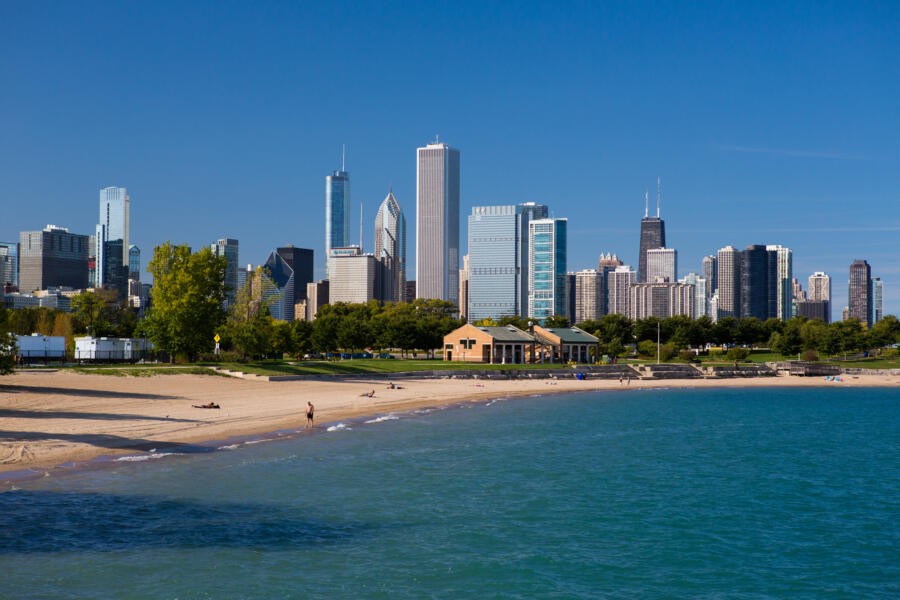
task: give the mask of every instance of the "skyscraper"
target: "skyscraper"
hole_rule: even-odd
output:
[[[294,277],[293,302],[295,303],[306,299],[306,285],[314,280],[314,253],[312,249],[298,248],[288,243],[288,245],[276,249],[277,252],[292,270]]]
[[[234,303],[236,295],[241,287],[239,280],[239,240],[230,238],[222,238],[210,246],[211,249],[215,255],[226,259],[226,267],[224,279],[226,302],[225,306],[226,310],[231,307]]]
[[[275,290],[262,290],[264,296],[277,296],[270,306],[271,315],[275,320],[290,321],[294,320],[295,294],[295,272],[279,252],[270,252],[264,267],[275,286]],[[257,284],[256,279],[253,284]]]
[[[376,275],[377,265],[374,255],[358,253],[333,256],[331,262],[332,276],[329,282],[329,303],[334,304],[338,302],[357,303],[365,303],[375,298],[375,290],[378,284]]]
[[[122,240],[123,253],[121,257],[121,264],[129,265],[129,258],[128,253],[130,245],[129,241],[130,229],[130,199],[125,188],[115,187],[108,187],[100,190],[99,215],[98,223],[105,226],[104,241]],[[97,240],[98,248],[101,240]]]
[[[740,296],[741,300],[739,317],[755,317],[763,322],[768,318],[769,310],[769,301],[768,256],[765,245],[748,245],[742,253],[740,275]]]
[[[470,275],[469,258],[469,254],[463,255],[463,267],[460,271],[459,280],[459,298],[458,305],[460,319],[464,321],[468,321],[469,291],[469,279]]]
[[[318,311],[329,302],[329,288],[330,284],[328,280],[320,280],[316,282],[307,284],[307,308],[305,318],[309,321],[315,320]]]
[[[768,262],[767,266],[768,270],[769,302],[768,317],[786,321],[792,317],[792,303],[793,295],[792,278],[792,249],[778,245],[767,245]]]
[[[640,283],[648,281],[647,276],[647,250],[654,248],[661,248],[666,246],[664,221],[660,217],[660,183],[658,179],[658,192],[656,217],[648,217],[649,208],[647,195],[645,193],[645,214],[641,222],[640,246],[639,251],[639,266],[638,275]]]
[[[693,315],[695,319],[709,314],[708,304],[709,300],[708,293],[709,284],[708,280],[695,273],[692,272],[679,280],[679,283],[689,284],[695,286],[695,305]]]
[[[720,320],[725,317],[741,317],[741,262],[742,254],[732,246],[726,246],[717,252],[717,288],[718,292],[717,307],[717,319]]]
[[[528,309],[528,246],[529,226],[532,214],[545,212],[532,203],[528,205],[476,206],[468,218],[469,280],[469,301],[468,316],[470,321],[513,315],[526,316]]]
[[[140,248],[132,244],[129,248],[129,259],[128,263],[129,267],[129,279],[140,281],[141,259],[141,252]]]
[[[88,248],[89,236],[69,233],[69,229],[48,225],[41,231],[20,231],[19,252],[19,291],[27,294],[53,286],[66,286],[79,289],[88,288]]]
[[[823,272],[816,272],[808,278],[808,299],[811,301],[821,301],[825,302],[824,319],[826,323],[830,323],[832,319],[831,313],[832,309],[831,297],[832,299],[831,280],[830,276]]]
[[[567,284],[567,218],[555,218],[551,219],[539,219],[529,222],[529,250],[528,279],[529,283],[528,316],[539,319],[543,319],[555,315],[565,315],[568,311]]]
[[[677,252],[675,249],[659,247],[661,248],[651,248],[646,251],[647,267],[647,278],[648,282],[656,282],[658,278],[662,278],[666,281],[674,283],[677,277]]]
[[[608,274],[614,271],[618,267],[624,264],[615,254],[606,253],[599,256],[598,263],[598,270],[601,274],[602,296],[602,302],[600,310],[601,315],[609,314],[609,301]]]
[[[604,274],[597,270],[591,269],[586,269],[575,273],[575,317],[571,324],[581,323],[587,320],[599,320],[603,314],[602,309],[605,303],[603,298],[605,289],[603,284]]]
[[[627,316],[632,319],[642,319],[650,317],[664,318],[679,315],[687,316],[691,318],[695,317],[696,290],[695,286],[690,284],[662,281],[663,278],[658,278],[656,282],[640,283],[630,285],[628,289],[629,302]]]
[[[702,260],[701,277],[707,280],[707,297],[711,298],[717,286],[718,277],[717,276],[717,255],[707,255]]]
[[[326,266],[326,279],[328,279],[328,265],[327,261],[330,254],[330,249],[334,247],[347,247],[349,243],[350,215],[350,180],[349,173],[344,170],[345,165],[342,157],[342,169],[334,171],[332,175],[326,176],[326,244],[325,248]]]
[[[18,288],[18,243],[14,242],[7,242],[9,243],[0,242],[0,293],[3,293],[4,287],[8,285],[14,288]]]
[[[866,260],[855,260],[850,267],[850,273],[848,295],[849,317],[858,319],[869,328],[873,323],[873,303],[871,269]]]
[[[416,278],[417,298],[439,299],[454,302],[458,300],[459,240],[460,170],[460,154],[458,150],[437,141],[417,149],[416,250]]]
[[[607,274],[608,302],[608,314],[619,314],[624,315],[628,314],[629,292],[629,288],[632,284],[637,283],[637,274],[632,270],[630,266],[622,265]]]
[[[873,287],[873,324],[883,319],[883,282],[880,278],[876,277],[872,279]]]
[[[375,221],[374,246],[375,257],[379,262],[379,267],[382,271],[380,279],[380,289],[376,291],[376,297],[380,300],[387,302],[401,302],[405,300],[406,260],[406,221],[399,204],[391,190],[378,209]]]

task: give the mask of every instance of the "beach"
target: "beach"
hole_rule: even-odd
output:
[[[316,427],[346,419],[491,398],[579,391],[661,388],[760,387],[900,387],[900,376],[845,376],[841,382],[830,382],[821,377],[780,377],[731,379],[633,380],[628,384],[615,380],[562,378],[553,380],[402,379],[399,389],[387,389],[388,382],[380,377],[311,381],[268,382],[204,375],[164,375],[148,377],[119,377],[58,371],[54,372],[20,372],[0,379],[0,471],[46,468],[105,455],[132,454],[182,445],[305,427],[305,402],[312,401],[316,408]],[[202,409],[192,407],[213,402],[221,409]],[[374,398],[365,396],[374,389]]]

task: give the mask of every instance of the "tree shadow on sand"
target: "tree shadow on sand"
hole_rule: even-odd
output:
[[[69,419],[104,420],[140,420],[167,421],[183,423],[198,422],[196,419],[181,419],[132,414],[122,414],[87,412],[63,411],[35,411],[11,409],[0,409],[0,419],[7,418]]]
[[[99,493],[35,491],[17,490],[0,494],[0,554],[45,553],[82,551],[107,552],[148,548],[171,548],[175,549],[217,547],[269,549],[290,549],[313,544],[344,542],[367,533],[373,527],[360,522],[327,522],[301,517],[299,509],[256,503],[215,503],[193,500],[171,500],[149,496],[133,496]]]
[[[5,385],[0,385],[0,393],[27,393],[70,396],[83,396],[103,398],[142,399],[176,399],[180,397],[178,396],[129,392],[125,392],[91,389],[85,389],[65,387],[32,386],[24,385]]]

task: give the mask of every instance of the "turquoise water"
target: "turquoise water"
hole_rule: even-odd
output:
[[[883,598],[900,596],[900,392],[885,390],[825,389],[813,390],[637,390],[535,397],[415,413],[371,423],[355,422],[326,433],[189,456],[174,456],[19,484],[19,489],[0,494],[0,598],[657,598]]]

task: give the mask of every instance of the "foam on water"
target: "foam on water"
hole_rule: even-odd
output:
[[[168,456],[179,456],[183,455],[182,453],[166,452],[154,453],[142,455],[132,455],[116,458],[115,461],[120,462],[141,462],[158,459]]]
[[[398,420],[400,418],[395,415],[384,415],[366,421],[364,422],[368,424],[373,423],[378,423],[386,421],[394,420]]]
[[[328,432],[332,432],[345,430],[348,431],[353,430],[344,423],[339,423],[335,425],[330,426],[325,430]]]

